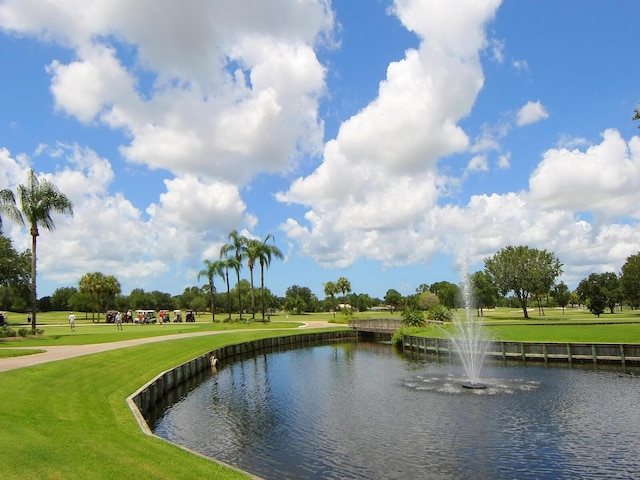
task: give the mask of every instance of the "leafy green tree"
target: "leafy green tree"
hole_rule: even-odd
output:
[[[591,311],[591,304],[595,305],[596,312],[600,309],[600,304],[603,303],[605,307],[609,308],[612,314],[615,310],[615,307],[621,299],[622,293],[619,280],[616,274],[612,272],[600,274],[593,273],[587,278],[582,280],[578,286],[577,291],[583,303],[588,304]],[[600,315],[603,311],[595,314]]]
[[[79,291],[88,294],[92,299],[92,319],[94,318],[93,314],[97,311],[97,321],[100,322],[100,312],[107,309],[110,305],[114,304],[116,295],[120,294],[121,289],[120,284],[116,278],[110,275],[106,276],[100,272],[94,272],[83,275],[79,282]]]
[[[477,310],[479,316],[484,316],[483,310],[486,308],[493,307],[497,305],[499,298],[499,293],[497,288],[493,283],[490,276],[485,271],[477,271],[470,276],[471,287],[472,291],[472,299],[473,305]]]
[[[69,309],[79,312],[85,312],[85,318],[87,318],[87,314],[92,308],[93,301],[90,294],[86,293],[78,292],[69,297],[68,303]]]
[[[225,269],[224,262],[220,260],[214,261],[204,259],[205,268],[198,273],[198,281],[203,275],[208,279],[209,285],[210,306],[212,315],[212,322],[215,322],[215,310],[214,297],[216,290],[214,280],[216,276],[220,276],[224,281],[224,271]]]
[[[143,289],[139,288],[133,288],[128,297],[128,303],[130,307],[134,310],[141,309],[150,309],[150,300],[148,295]]]
[[[390,289],[385,293],[384,301],[386,305],[391,305],[394,311],[398,309],[402,305],[403,301],[403,297],[401,293],[394,289]]]
[[[367,310],[375,304],[368,294],[358,294],[352,296],[350,303],[355,306],[358,311],[363,312]]]
[[[571,293],[568,287],[564,282],[561,282],[552,288],[551,294],[557,306],[561,307],[564,315],[566,306],[569,302]]]
[[[419,309],[420,308],[423,310],[428,310],[434,306],[441,303],[439,298],[436,294],[429,291],[427,291],[417,295]]]
[[[570,292],[568,301],[569,305],[573,306],[580,305],[580,300],[578,295],[576,291],[572,291],[574,292]]]
[[[51,297],[52,309],[56,311],[62,311],[70,309],[69,300],[71,296],[78,292],[78,289],[75,287],[60,287],[55,290]]]
[[[207,301],[206,298],[200,295],[201,296],[194,297],[190,303],[189,305],[190,309],[192,309],[197,315],[197,313],[205,310],[207,305]]]
[[[527,304],[532,295],[549,291],[557,278],[562,272],[562,265],[554,254],[545,250],[532,249],[527,246],[507,246],[489,258],[485,259],[485,271],[497,287],[499,292],[504,296],[512,290],[518,299],[524,314],[524,318],[529,318]]]
[[[242,260],[247,257],[245,250],[248,239],[237,232],[237,230],[232,230],[228,236],[229,243],[222,246],[220,252],[220,258],[227,257],[232,253],[236,261],[232,268],[236,271],[237,281],[238,285],[240,282],[240,272],[242,264]],[[242,319],[242,301],[240,297],[238,297],[240,319]]]
[[[150,309],[159,310],[165,309],[170,310],[175,306],[175,302],[173,298],[170,293],[154,290],[146,295],[148,299],[148,304]],[[195,296],[198,297],[203,298],[206,305],[206,299],[204,294],[202,290],[198,287],[192,287],[196,293]]]
[[[0,232],[0,287],[3,287],[2,306],[1,310],[8,310],[13,303],[16,296],[29,300],[29,288],[31,276],[31,253],[27,250],[19,254],[14,248],[11,240]]]
[[[615,312],[615,307],[621,303],[623,296],[622,289],[620,280],[616,273],[612,272],[606,272],[599,275],[599,283],[602,289],[606,299],[606,305],[609,309],[611,314]]]
[[[586,303],[591,313],[592,313],[598,317],[604,312],[607,304],[607,299],[606,294],[600,283],[600,279],[599,275],[594,273],[590,275],[587,279],[583,279],[578,286],[577,290],[582,300],[583,298],[583,303]]]
[[[291,311],[296,310],[299,306],[302,311],[307,312],[315,311],[318,301],[316,297],[308,287],[302,287],[298,285],[293,285],[288,287],[285,293],[285,305],[295,305],[296,309],[290,309]],[[301,306],[297,298],[298,298],[304,303]]]
[[[633,120],[635,121],[640,120],[640,108],[635,108]],[[640,126],[638,127],[639,129],[640,127]]]
[[[452,309],[456,308],[458,304],[460,296],[460,287],[457,285],[447,281],[433,283],[428,290],[438,296],[439,302],[447,308]]]
[[[37,301],[37,309],[42,312],[48,312],[52,310],[51,305],[51,297],[49,296],[44,296],[46,297],[39,298]]]
[[[55,229],[55,225],[51,216],[52,212],[73,215],[73,209],[72,202],[52,183],[45,179],[38,179],[32,168],[28,176],[27,183],[18,185],[18,196],[22,213],[29,227],[32,240],[31,250],[32,254],[31,277],[31,308],[32,331],[35,335],[36,327],[36,302],[37,298],[36,277],[37,272],[36,263],[37,256],[36,251],[39,226],[51,231]]]
[[[304,312],[306,308],[306,304],[304,300],[298,295],[296,296],[292,296],[286,297],[285,304],[285,309],[290,312],[300,315]]]
[[[622,267],[620,280],[623,294],[632,308],[636,308],[640,306],[640,252],[628,257]]]

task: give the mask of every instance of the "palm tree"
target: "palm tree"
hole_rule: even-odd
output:
[[[18,195],[22,212],[30,228],[30,233],[32,238],[31,295],[32,332],[35,333],[36,325],[36,245],[39,234],[38,226],[42,226],[50,231],[55,230],[55,225],[51,216],[52,211],[58,213],[67,213],[73,216],[73,209],[72,202],[52,183],[45,179],[39,179],[32,168],[29,173],[26,185],[18,184]]]
[[[224,274],[226,281],[227,289],[228,311],[228,317],[231,321],[231,315],[232,309],[230,292],[229,271],[230,268],[234,269],[239,272],[240,264],[235,257],[231,257],[224,260],[221,260],[221,264],[224,269]],[[238,291],[239,289],[239,283],[238,285]]]
[[[121,286],[118,280],[112,275],[108,275],[104,277],[103,292],[105,303],[105,310],[109,309],[110,306],[115,306],[115,302],[116,296],[121,293]],[[99,321],[99,315],[98,318]]]
[[[114,276],[110,275],[106,276],[100,272],[94,272],[83,275],[79,282],[79,292],[90,295],[92,302],[92,321],[96,310],[98,314],[98,324],[100,321],[100,312],[108,309],[111,304],[110,302],[114,302],[116,295],[121,294],[121,287],[119,282]]]
[[[240,281],[240,272],[242,261],[244,257],[244,248],[248,239],[240,235],[237,230],[233,230],[228,236],[230,243],[223,245],[220,252],[220,256],[223,257],[228,256],[230,252],[234,251],[234,257],[237,262],[237,266],[235,268],[237,276],[237,284],[239,288]],[[240,289],[238,288],[238,294],[240,319],[242,319],[242,310]]]
[[[6,215],[8,217],[21,225],[25,224],[24,223],[20,210],[16,206],[14,193],[9,189],[2,189],[0,192],[0,231],[2,226],[2,215]]]
[[[270,265],[272,258],[276,258],[280,260],[285,259],[280,249],[274,244],[269,244],[269,240],[275,240],[274,235],[268,234],[260,245],[260,248],[258,258],[261,269],[261,296],[262,320],[265,321],[265,310],[264,287],[264,269],[266,265],[267,269]]]
[[[215,315],[214,294],[216,290],[214,283],[215,276],[220,276],[224,279],[225,277],[224,272],[225,268],[224,261],[218,260],[214,262],[204,259],[205,268],[198,273],[198,281],[202,276],[206,276],[209,282],[210,302],[211,306],[212,318],[212,322],[216,323],[215,322]]]
[[[247,259],[247,261],[250,273],[251,299],[252,315],[252,319],[256,320],[255,319],[255,305],[254,282],[253,272],[256,260],[259,260],[262,250],[262,244],[259,240],[253,239],[248,239],[244,246],[244,255]]]
[[[100,301],[104,279],[104,275],[99,272],[94,272],[92,273],[88,273],[82,276],[79,282],[79,292],[89,295],[91,299],[92,313],[92,322],[95,321],[95,311],[98,310],[98,321],[99,323]]]
[[[342,292],[343,296],[343,306],[347,304],[346,297],[346,293],[351,292],[351,286],[350,282],[347,278],[343,277],[340,277],[336,282],[336,286],[339,291]]]
[[[339,290],[335,282],[331,281],[329,281],[324,284],[324,292],[326,296],[330,296],[331,298],[331,309],[334,310],[335,308],[335,295]]]

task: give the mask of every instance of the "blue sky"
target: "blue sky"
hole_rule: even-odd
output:
[[[31,167],[54,182],[74,203],[74,217],[57,216],[55,233],[42,232],[38,245],[39,296],[50,295],[57,287],[75,285],[84,273],[95,271],[117,276],[126,295],[134,287],[177,294],[195,284],[204,259],[216,259],[232,228],[257,239],[272,233],[287,260],[274,263],[267,273],[267,287],[280,296],[293,284],[309,287],[322,299],[324,282],[346,276],[355,292],[382,297],[390,287],[410,295],[422,282],[459,281],[461,263],[480,270],[484,259],[508,244],[553,250],[565,266],[562,279],[573,288],[592,272],[619,271],[626,258],[640,250],[640,131],[631,118],[640,101],[640,74],[634,37],[640,6],[635,0],[596,1],[392,0],[236,0],[171,2],[110,0],[0,0],[0,188],[16,188]],[[4,230],[19,251],[29,247],[28,231],[5,219]]]

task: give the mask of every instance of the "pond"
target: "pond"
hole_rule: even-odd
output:
[[[460,388],[461,366],[428,358],[406,358],[388,345],[354,342],[274,352],[225,365],[174,405],[156,422],[154,431],[159,436],[267,479],[455,479],[468,478],[541,479],[638,478],[640,467],[640,377],[637,372],[529,364],[506,366],[498,362],[485,365],[482,378],[490,387],[482,391]]]

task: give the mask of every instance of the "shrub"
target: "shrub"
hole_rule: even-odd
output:
[[[421,327],[426,325],[424,317],[424,313],[420,310],[410,308],[406,308],[401,314],[402,318],[402,325],[408,327]]]
[[[0,338],[15,337],[17,336],[16,331],[12,328],[5,326],[3,326],[0,330]]]
[[[443,305],[439,304],[437,305],[433,305],[428,311],[427,316],[429,320],[443,322],[451,321],[453,317],[453,312]]]

